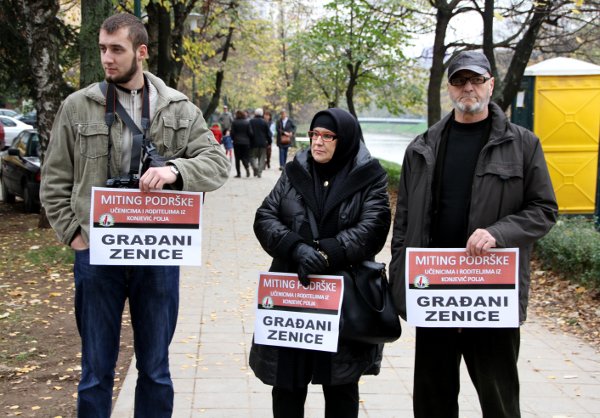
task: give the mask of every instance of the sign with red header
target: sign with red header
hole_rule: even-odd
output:
[[[255,343],[260,344],[287,347],[293,347],[323,351],[336,352],[339,333],[339,322],[343,291],[343,278],[339,276],[310,275],[310,286],[305,287],[301,285],[296,274],[286,273],[260,273],[258,283],[256,316],[254,338]]]
[[[93,187],[92,192],[92,201],[90,219],[90,264],[116,265],[201,265],[201,221],[202,193],[163,190],[144,193],[137,189],[103,188]]]
[[[406,286],[407,322],[411,325],[425,327],[475,327],[482,328],[503,327],[519,327],[519,299],[518,264],[519,248],[493,249],[483,256],[468,256],[464,248],[407,248],[406,259]]]

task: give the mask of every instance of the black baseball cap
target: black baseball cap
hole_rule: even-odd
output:
[[[469,70],[479,74],[491,73],[491,67],[487,58],[483,53],[475,51],[463,51],[453,58],[448,67],[448,79],[451,79],[456,72],[463,70]]]

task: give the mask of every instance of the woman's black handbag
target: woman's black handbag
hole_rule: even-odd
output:
[[[362,263],[354,267],[349,271],[343,271],[338,274],[344,277],[344,291],[340,323],[340,340],[353,341],[372,344],[378,344],[392,342],[398,339],[401,335],[401,324],[393,302],[386,275],[385,264],[373,261],[363,261]]]
[[[352,341],[371,344],[381,344],[397,340],[401,334],[401,326],[399,317],[396,311],[388,285],[385,264],[373,261],[364,261],[360,264],[353,266],[350,271],[342,271],[335,274],[344,277],[344,292],[340,320],[340,330],[339,339],[347,341]],[[311,210],[307,208],[309,222],[314,241],[318,238],[318,230],[315,217]]]

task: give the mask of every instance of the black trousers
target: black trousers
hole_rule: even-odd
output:
[[[478,394],[483,418],[520,418],[519,393],[519,384],[517,364],[520,342],[520,328],[461,328],[426,328],[416,327],[416,344],[413,399],[414,417],[419,418],[459,418],[458,398],[460,387],[459,368],[463,357],[470,376]]]
[[[249,170],[250,150],[250,146],[246,144],[237,144],[239,145],[234,144],[235,167],[236,171],[236,174],[239,178],[240,174],[240,160],[246,170],[247,175],[249,176]]]
[[[359,398],[358,383],[351,383],[342,385],[323,385],[323,389],[325,400],[325,418],[357,418],[359,409]],[[307,394],[308,387],[300,388],[296,390],[289,390],[274,386],[272,390],[273,408],[273,414],[274,418],[304,418],[304,406]]]

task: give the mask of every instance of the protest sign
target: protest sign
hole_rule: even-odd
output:
[[[423,327],[472,327],[491,328],[518,327],[519,319],[518,248],[500,249],[492,249],[484,256],[468,256],[464,248],[407,248],[406,259],[406,284],[407,322],[411,325]]]
[[[143,192],[137,189],[103,188],[93,187],[92,192],[92,200],[90,218],[90,263],[106,265],[201,265],[201,219],[202,193],[160,190],[161,191]]]
[[[254,341],[259,344],[287,347],[293,347],[323,351],[336,352],[339,332],[339,322],[343,291],[343,278],[338,276],[310,275],[310,284],[307,288],[301,285],[296,274],[286,273],[259,273]]]

